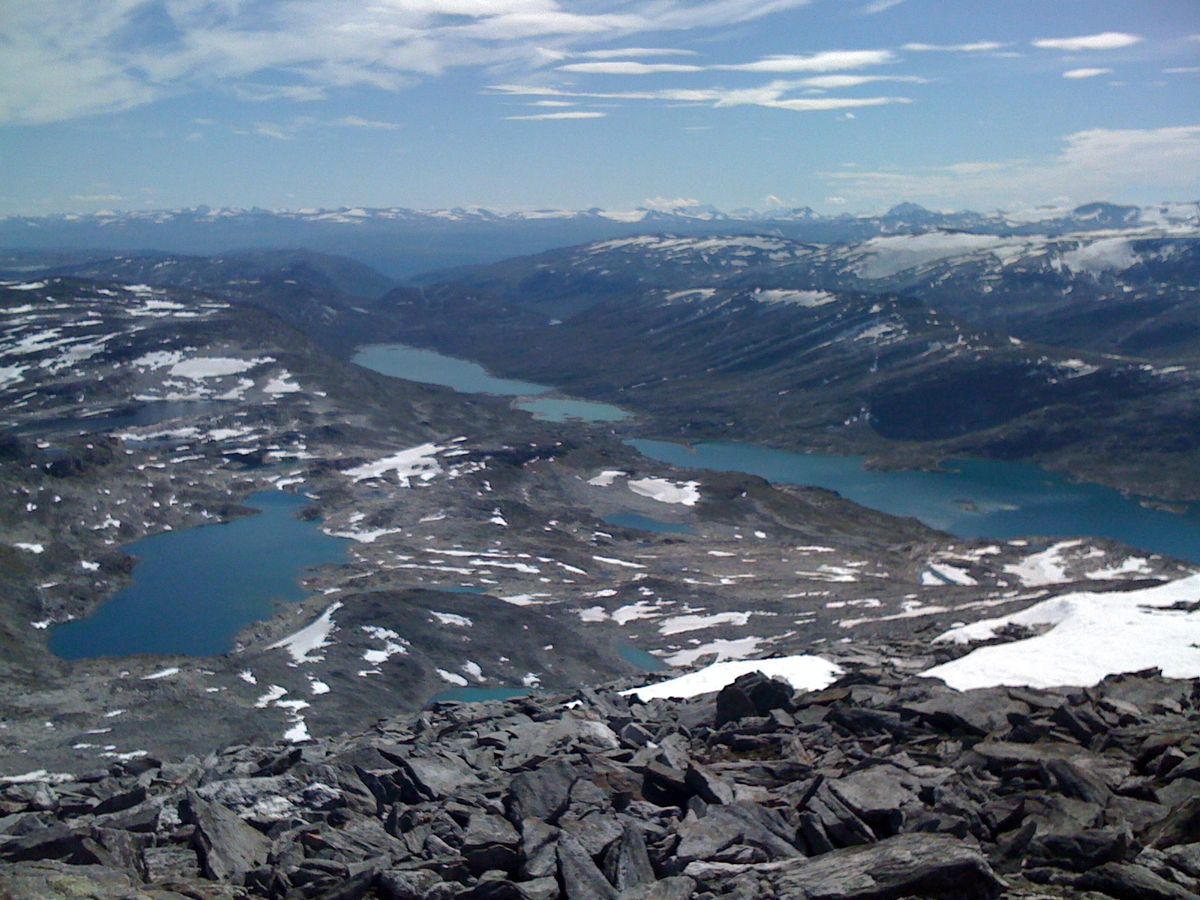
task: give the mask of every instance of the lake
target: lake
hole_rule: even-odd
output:
[[[552,387],[535,383],[497,377],[477,363],[444,355],[435,351],[393,343],[368,345],[359,348],[351,359],[354,363],[382,374],[418,382],[446,386],[462,393],[480,393],[517,398],[513,404],[528,411],[536,418],[548,421],[614,422],[629,418],[628,412],[614,405],[559,396],[551,397],[538,396],[555,391]]]
[[[138,406],[106,411],[97,416],[60,418],[31,421],[17,428],[15,432],[25,434],[76,433],[98,433],[124,428],[140,427],[157,424],[179,418],[192,418],[228,408],[222,401],[151,401]]]
[[[896,515],[914,517],[931,526],[965,538],[1005,539],[1026,536],[1068,536],[1112,538],[1139,549],[1200,563],[1200,506],[1193,505],[1184,515],[1148,508],[1112,489],[1089,483],[1074,483],[1035,465],[971,459],[948,461],[941,471],[867,470],[863,457],[797,453],[746,444],[715,442],[688,446],[664,441],[634,439],[628,442],[647,457],[683,467],[752,473],[774,482],[816,486],[834,490],[859,504]]]
[[[295,514],[310,502],[302,496],[279,492],[253,494],[245,503],[262,512],[226,523],[161,533],[130,544],[122,549],[138,559],[131,584],[86,618],[55,626],[49,641],[50,650],[62,658],[70,659],[147,654],[219,655],[231,650],[236,633],[250,624],[271,617],[278,601],[298,602],[308,595],[297,581],[307,567],[344,561],[348,542],[323,533],[317,521],[302,521]]]

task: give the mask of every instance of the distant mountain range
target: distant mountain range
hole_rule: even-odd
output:
[[[1175,202],[1142,207],[1099,202],[1072,208],[1039,207],[1017,212],[937,212],[906,202],[878,215],[822,215],[807,207],[766,211],[738,210],[727,213],[705,205],[662,210],[640,209],[626,212],[597,209],[500,212],[479,208],[421,211],[403,208],[342,208],[329,210],[187,209],[0,218],[0,246],[10,251],[38,252],[27,268],[44,268],[46,251],[160,252],[210,255],[247,249],[303,247],[316,252],[348,256],[397,278],[492,262],[560,247],[636,235],[665,233],[687,237],[714,234],[765,234],[800,241],[835,243],[861,241],[880,236],[949,230],[991,235],[1056,235],[1117,229],[1176,232],[1200,230],[1200,202]],[[21,252],[4,259],[3,269],[22,269]]]

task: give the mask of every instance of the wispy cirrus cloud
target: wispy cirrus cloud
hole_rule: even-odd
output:
[[[39,124],[128,109],[168,96],[216,87],[246,99],[318,100],[323,93],[361,85],[395,91],[455,68],[524,65],[535,67],[563,57],[581,44],[623,40],[642,35],[730,27],[805,5],[809,0],[629,0],[616,11],[575,11],[566,0],[383,0],[371,3],[330,3],[325,0],[163,0],[151,3],[146,0],[54,0],[5,0],[0,25],[0,123]]]
[[[1084,67],[1067,70],[1061,74],[1064,79],[1078,80],[1087,79],[1112,74],[1113,70],[1111,68],[1095,67]]]
[[[874,0],[861,9],[860,13],[867,16],[876,15],[885,12],[902,4],[906,0]]]
[[[687,73],[704,71],[704,67],[695,65],[667,63],[645,63],[628,60],[612,60],[569,64],[557,67],[560,71],[573,73],[615,75],[641,75],[671,73]]]
[[[789,93],[805,86],[806,79],[796,80],[778,80],[749,88],[670,88],[634,91],[580,91],[540,85],[501,84],[491,86],[489,90],[499,94],[514,96],[528,96],[616,101],[639,101],[702,105],[718,108],[752,106],[800,112],[813,112],[860,108],[912,103],[910,98],[898,96],[852,97],[788,97]]]
[[[1033,46],[1042,49],[1053,49],[1071,52],[1112,50],[1128,47],[1142,42],[1143,38],[1138,35],[1120,32],[1106,32],[1095,34],[1061,38],[1043,38],[1032,41]]]
[[[603,49],[577,52],[572,55],[582,58],[600,60],[611,59],[646,58],[680,56],[693,56],[698,55],[696,51],[687,49],[631,47],[625,48]]]
[[[329,124],[342,127],[359,128],[381,130],[397,130],[401,128],[399,124],[394,122],[370,119],[365,118],[355,115],[348,115],[333,121]]]
[[[565,111],[561,112],[509,116],[505,118],[510,121],[551,121],[574,120],[584,120],[604,118],[608,114],[598,111]]]
[[[774,55],[743,63],[722,64],[648,63],[632,60],[609,60],[594,62],[570,63],[556,67],[559,71],[578,74],[623,75],[650,75],[670,73],[694,73],[710,71],[784,74],[807,72],[835,72],[887,64],[896,61],[895,54],[888,50],[835,50],[802,55]]]
[[[993,41],[977,41],[968,43],[952,44],[937,44],[914,42],[904,44],[902,49],[912,52],[935,52],[958,53],[992,52],[1000,50],[1009,45]]]

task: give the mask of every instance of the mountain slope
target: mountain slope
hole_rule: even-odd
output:
[[[864,260],[878,262],[869,244],[825,248],[763,237],[687,238],[638,237],[574,248],[476,270],[454,283],[391,295],[388,302],[401,327],[397,337],[480,360],[504,374],[562,385],[571,392],[621,403],[653,414],[664,433],[693,438],[734,437],[776,444],[872,453],[893,461],[929,460],[957,452],[1042,460],[1113,483],[1164,496],[1193,496],[1200,448],[1200,404],[1196,370],[1190,365],[1160,365],[1151,358],[1027,342],[1012,335],[1028,320],[1032,331],[1048,327],[1016,303],[1003,311],[1017,324],[1003,331],[977,327],[967,315],[948,315],[945,304],[925,299],[956,265],[975,266],[976,259],[938,261],[932,279],[908,269],[864,268]],[[1104,283],[1085,271],[1074,281],[1082,295],[1074,314],[1104,305]],[[1195,240],[1162,257],[1161,264],[1191,266]],[[1197,307],[1194,291],[1172,293],[1176,315],[1185,318]],[[1122,331],[1118,316],[1094,327],[1085,345]],[[1080,252],[1093,244],[1075,242],[1067,249],[1036,241],[1036,254]],[[1019,297],[1019,266],[1001,272],[1009,293]],[[1144,288],[1151,293],[1167,282],[1157,281]]]

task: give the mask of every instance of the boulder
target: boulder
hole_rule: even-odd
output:
[[[194,824],[193,845],[198,854],[201,868],[206,877],[218,881],[240,883],[246,873],[266,862],[270,846],[269,840],[261,833],[223,806],[207,801],[190,789],[181,810],[184,821]]]
[[[1000,895],[1005,886],[978,851],[962,841],[941,835],[904,834],[867,846],[845,848],[811,859],[801,858],[748,866],[694,862],[683,873],[694,879],[701,890],[715,890],[736,877],[747,874],[770,884],[774,897],[804,897],[808,900],[877,900],[906,897],[941,898],[948,900],[989,900]]]
[[[769,678],[760,672],[752,672],[741,676],[721,690],[717,697],[715,725],[719,728],[730,722],[735,722],[747,717],[766,716],[771,710],[778,709],[790,710],[793,691],[788,683],[780,679]]]

